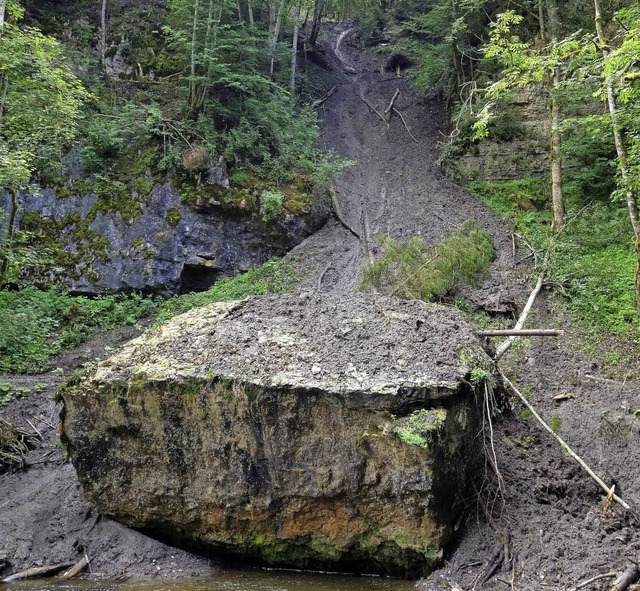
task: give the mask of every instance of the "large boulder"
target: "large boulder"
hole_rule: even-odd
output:
[[[203,549],[214,555],[234,556],[275,565],[418,576],[437,564],[464,505],[469,471],[478,455],[478,410],[469,378],[472,367],[488,360],[473,334],[453,309],[361,294],[325,297],[291,295],[209,305],[183,314],[131,342],[88,376],[64,387],[63,436],[87,497],[103,512],[128,525]]]

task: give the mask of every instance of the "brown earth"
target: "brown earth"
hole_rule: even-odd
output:
[[[498,256],[482,289],[472,293],[472,301],[489,309],[506,309],[512,299],[522,304],[527,292],[527,270],[513,253],[509,227],[464,190],[443,177],[437,165],[437,143],[446,126],[445,110],[439,97],[427,99],[414,90],[408,78],[396,79],[369,56],[347,46],[349,34],[343,26],[328,30],[323,49],[314,60],[326,64],[312,76],[319,95],[336,84],[338,90],[320,109],[324,127],[322,145],[358,162],[344,173],[335,191],[345,220],[361,239],[335,220],[294,250],[309,272],[301,288],[307,292],[350,291],[358,286],[358,271],[369,250],[375,252],[375,242],[369,237],[381,233],[400,238],[419,236],[433,244],[468,218],[491,231]],[[494,473],[485,465],[477,465],[479,504],[470,494],[468,518],[459,531],[459,542],[446,554],[444,567],[419,584],[422,589],[508,589],[561,591],[602,572],[619,571],[638,557],[640,542],[636,518],[617,509],[604,511],[605,495],[532,419],[519,416],[523,408],[516,404],[493,417],[495,455],[504,484],[500,493]],[[12,571],[35,564],[76,558],[82,546],[90,552],[95,569],[112,576],[124,571],[135,576],[191,576],[211,571],[208,561],[164,545],[95,515],[81,494],[76,477],[56,446],[56,412],[50,394],[60,379],[51,374],[34,378],[1,377],[0,381],[50,383],[46,393],[4,406],[1,413],[25,426],[27,417],[43,435],[43,442],[26,456],[29,470],[0,476],[0,553],[7,553]],[[542,294],[529,325],[566,328],[566,336],[555,341],[535,337],[508,354],[502,365],[547,420],[553,420],[561,436],[634,508],[640,507],[640,420],[640,389],[637,383],[616,382],[598,363],[579,351],[580,331],[563,313],[552,294]],[[396,88],[402,91],[396,104],[417,142],[412,139],[398,117],[393,116],[389,130],[374,109],[383,114]],[[508,531],[513,564],[502,563],[485,583],[492,559],[503,545]],[[87,358],[92,358],[100,348],[129,336],[121,333],[96,338],[88,348]],[[83,362],[86,347],[56,361],[68,373]],[[554,403],[553,395],[571,392],[574,397]],[[593,590],[607,589],[606,579],[588,586]]]

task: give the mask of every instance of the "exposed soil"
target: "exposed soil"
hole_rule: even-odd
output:
[[[437,164],[437,144],[447,120],[439,97],[427,99],[414,90],[408,78],[397,79],[364,53],[348,46],[350,32],[346,26],[327,29],[324,50],[314,57],[326,65],[311,72],[319,93],[337,85],[338,91],[319,108],[324,124],[323,147],[332,149],[358,163],[346,170],[335,191],[343,219],[353,232],[335,220],[294,250],[309,271],[300,289],[317,293],[355,291],[361,265],[376,248],[374,234],[387,234],[396,238],[420,236],[430,243],[439,242],[466,219],[472,219],[493,234],[497,256],[483,288],[469,295],[480,308],[507,310],[512,301],[522,304],[527,292],[527,270],[513,253],[510,228],[487,208],[442,175]],[[461,526],[458,546],[451,548],[443,568],[420,583],[421,589],[565,589],[602,572],[620,571],[640,553],[637,520],[618,509],[604,511],[605,495],[532,419],[518,416],[523,409],[516,404],[513,411],[504,411],[494,418],[494,446],[504,486],[500,495],[492,471],[482,464],[477,468],[481,502],[476,506],[470,495],[468,520]],[[83,500],[75,475],[56,446],[57,417],[51,395],[60,378],[52,374],[35,378],[0,377],[0,381],[23,383],[48,382],[48,391],[2,407],[2,414],[26,427],[28,418],[42,435],[42,444],[26,455],[28,470],[0,476],[0,554],[6,553],[11,571],[57,560],[73,560],[84,547],[90,552],[94,569],[112,576],[122,572],[135,576],[194,576],[212,571],[207,560],[164,545],[95,515],[90,505]],[[501,364],[547,420],[553,422],[561,435],[607,483],[616,483],[616,491],[634,508],[640,507],[640,418],[640,389],[637,383],[617,383],[592,360],[578,351],[579,333],[547,293],[540,298],[529,325],[566,328],[566,336],[557,340],[534,338],[510,352]],[[131,335],[122,331],[94,339],[85,358],[86,347],[57,360],[67,374],[108,344],[121,342]],[[396,104],[416,142],[395,114],[388,131],[382,117],[397,87],[401,91]],[[503,561],[488,578],[491,560],[504,545],[506,531],[513,562]],[[588,589],[606,589],[610,579],[593,583]],[[551,397],[570,392],[574,396],[558,403]]]

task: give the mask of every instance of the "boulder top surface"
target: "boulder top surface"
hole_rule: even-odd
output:
[[[247,300],[217,303],[193,309],[172,319],[129,343],[115,355],[99,365],[93,380],[100,382],[127,382],[141,378],[154,382],[227,379],[261,387],[318,390],[347,397],[351,394],[374,395],[387,401],[391,408],[396,395],[412,392],[423,399],[442,399],[454,394],[469,371],[473,357],[484,356],[477,339],[455,310],[447,307],[364,294],[321,296],[295,294],[260,297]]]

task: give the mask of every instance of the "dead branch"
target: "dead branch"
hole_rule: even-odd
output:
[[[22,580],[45,577],[56,574],[63,570],[73,566],[73,563],[65,562],[67,563],[62,563],[40,567],[33,567],[24,571],[19,572],[6,578],[2,579],[2,583],[10,583]]]
[[[334,86],[321,97],[313,102],[312,105],[312,109],[316,109],[319,107],[331,97],[338,90],[338,86]]]
[[[613,578],[617,576],[617,572],[611,572],[597,575],[581,583],[574,588],[574,591],[578,591],[583,588],[599,580],[607,578]]]
[[[394,108],[393,110],[400,118],[407,132],[413,141],[417,144],[419,143],[417,139],[414,137],[409,129],[405,119],[404,118],[403,114],[398,110]]]
[[[489,330],[479,331],[475,334],[479,336],[491,337],[506,336],[520,337],[533,336],[541,336],[545,337],[550,336],[560,336],[564,335],[564,330],[548,329],[500,329],[498,330]]]
[[[527,302],[513,330],[518,330],[522,329],[535,300],[541,289],[543,284],[544,272],[539,276],[535,286],[529,297]],[[507,351],[513,343],[516,337],[510,336],[506,341],[499,346],[496,352],[495,359],[494,357],[496,363]]]
[[[360,100],[364,102],[367,107],[374,113],[378,115],[382,121],[386,123],[386,120],[384,116],[370,104],[367,100],[359,91],[356,86],[352,81],[356,94]]]
[[[568,445],[540,416],[526,398],[502,372],[497,371],[502,380],[504,385],[515,394],[532,414],[533,416],[547,432],[559,442],[564,452],[571,456],[603,490],[608,495],[612,487],[607,486],[602,480]],[[630,510],[630,506],[618,496],[614,494],[613,499],[625,509]]]
[[[344,218],[342,215],[335,191],[332,188],[330,191],[335,214],[340,223],[360,241],[360,234],[353,229]]]
[[[613,583],[609,591],[626,591],[626,589],[640,577],[640,571],[635,563],[626,568],[624,572],[617,577]]]
[[[89,564],[89,560],[86,552],[83,557],[74,565],[69,569],[62,573],[59,578],[66,580],[72,579],[85,569]]]
[[[387,128],[388,133],[389,129],[392,113],[395,109],[394,110],[395,103],[397,99],[400,94],[400,89],[396,87],[396,90],[388,106],[384,112],[385,116],[385,120]]]

